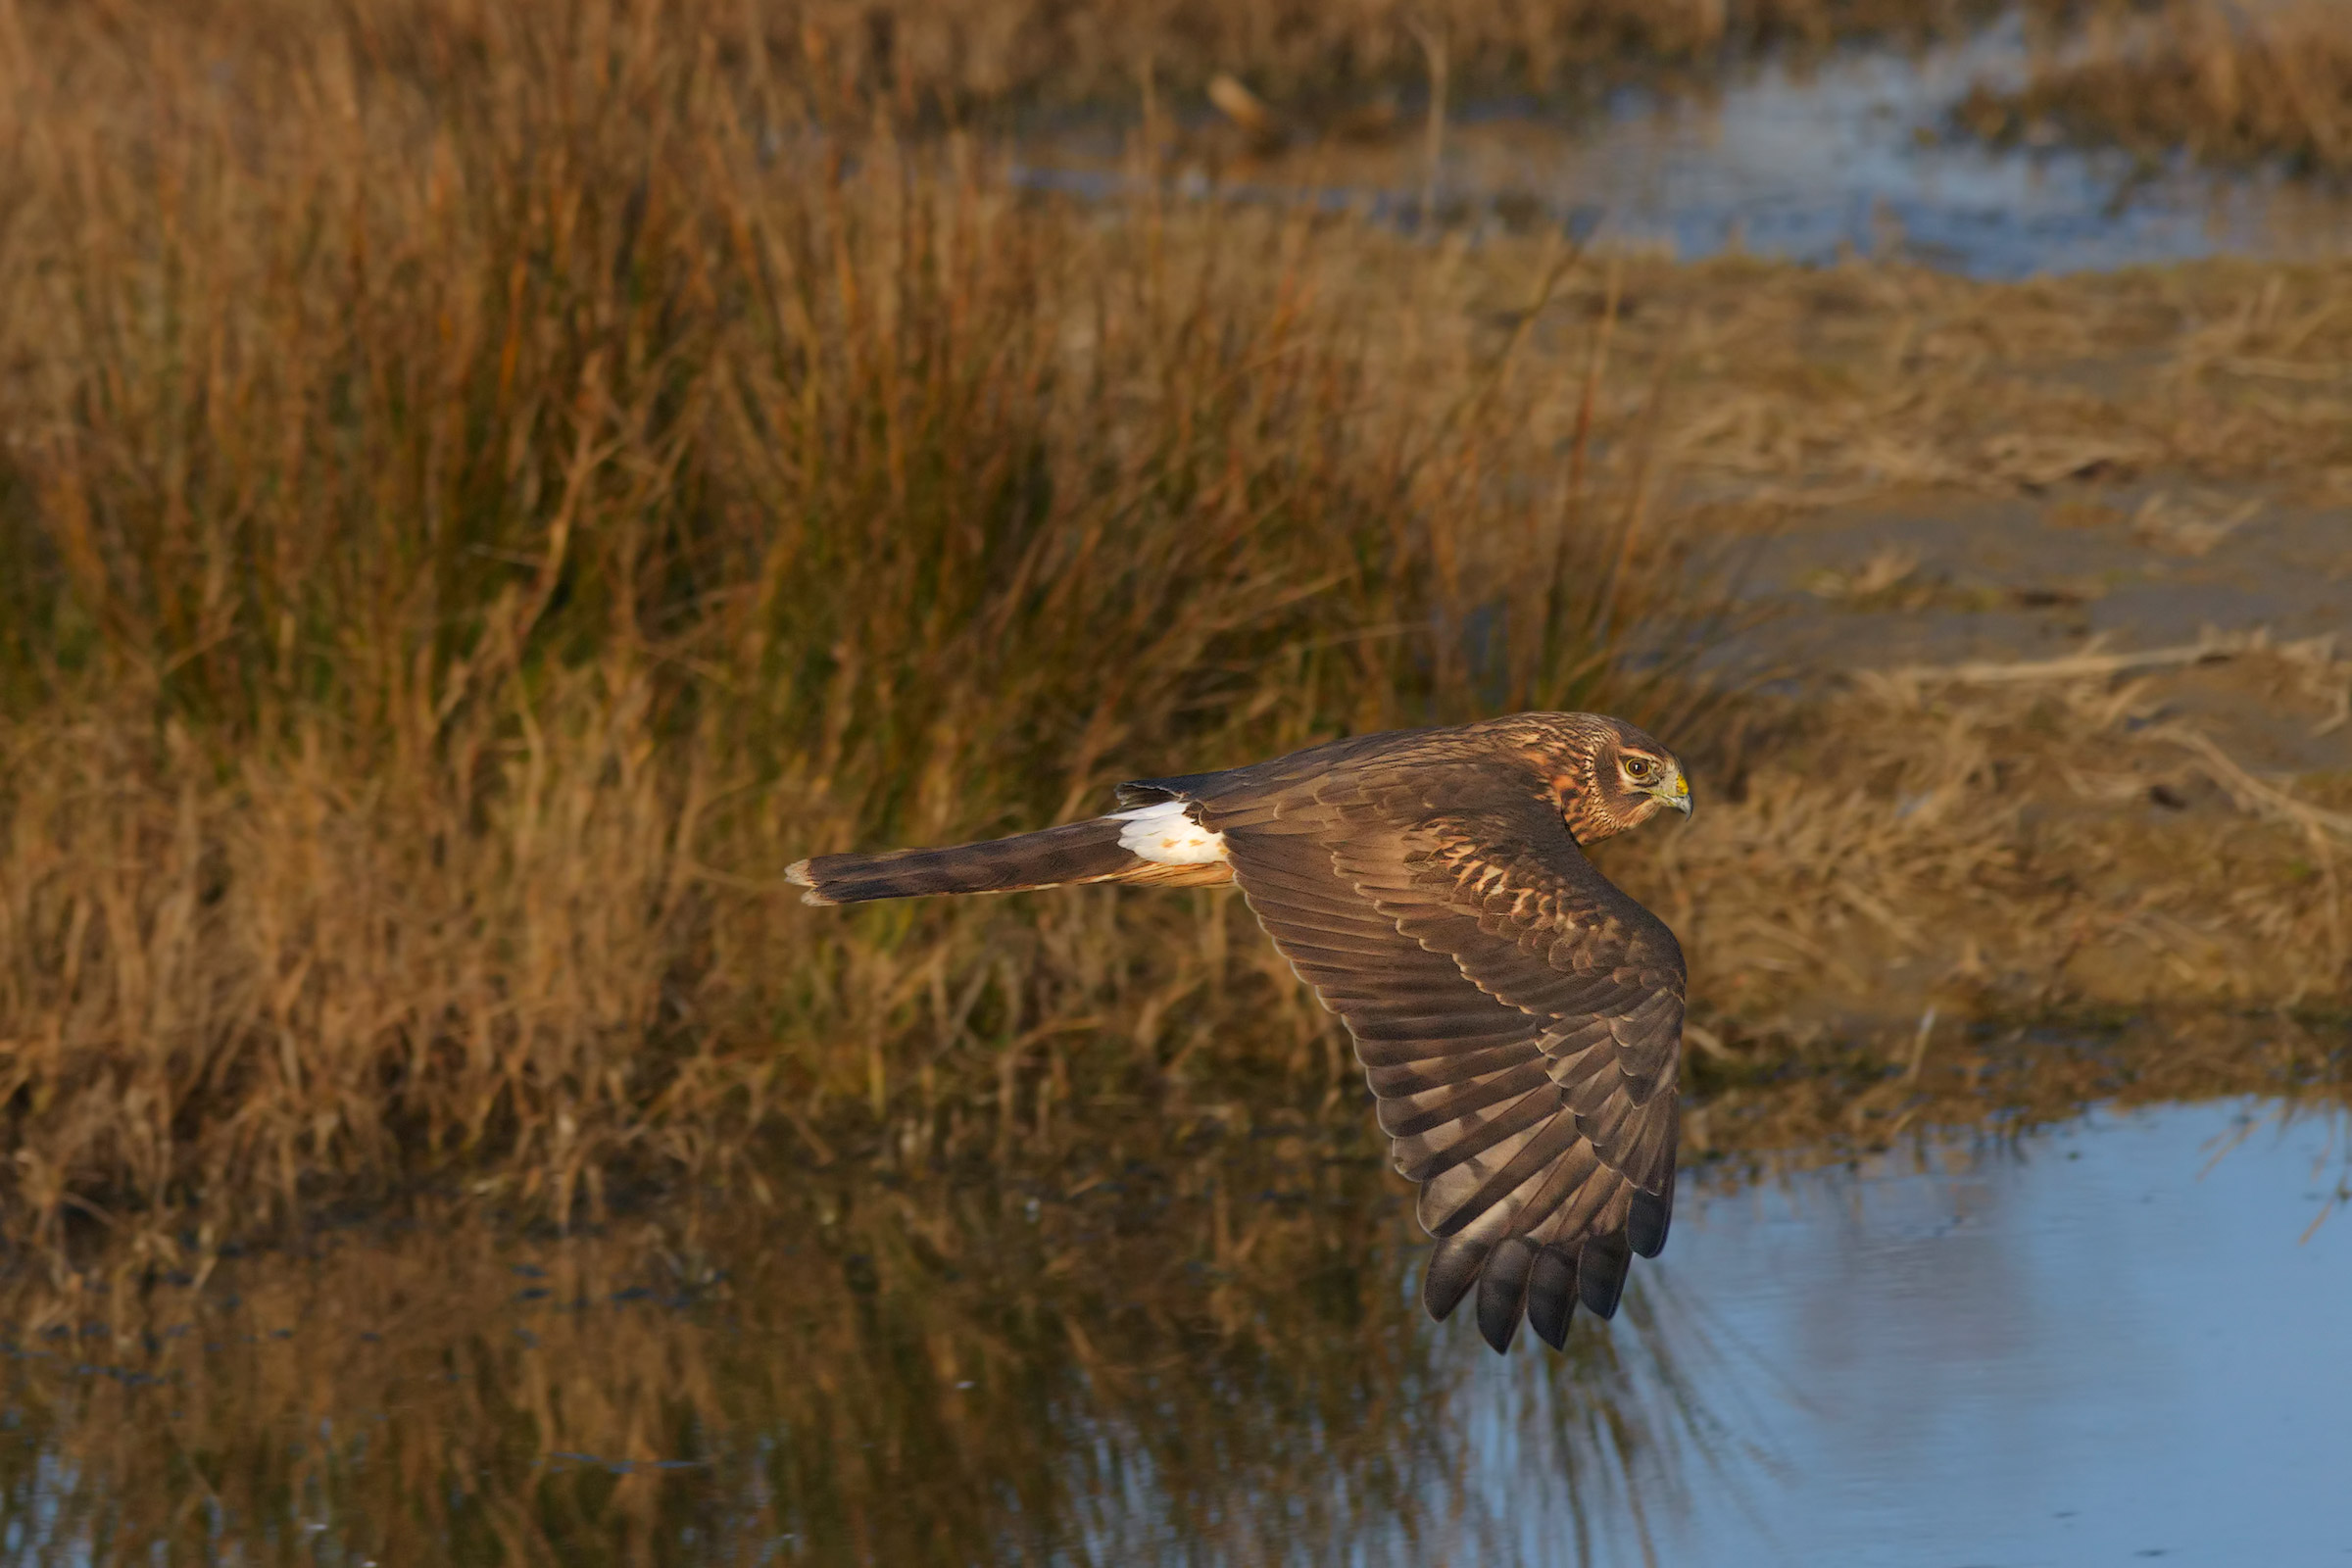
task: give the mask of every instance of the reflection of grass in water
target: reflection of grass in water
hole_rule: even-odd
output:
[[[1562,1353],[1477,1361],[1455,1396],[1463,1410],[1453,1479],[1479,1504],[1463,1527],[1478,1548],[1462,1555],[1478,1561],[1671,1562],[1675,1520],[1687,1514],[1693,1488],[1725,1485],[1732,1449],[1756,1446],[1724,1406],[1726,1394],[1738,1397],[1744,1381],[1707,1326],[1659,1272],[1642,1271],[1606,1331],[1587,1322]]]
[[[494,1245],[476,1228],[338,1239],[314,1261],[274,1254],[228,1263],[203,1290],[77,1299],[22,1283],[10,1304],[19,1344],[55,1357],[20,1361],[10,1511],[49,1510],[59,1547],[259,1554],[315,1527],[338,1550],[387,1561],[756,1560],[780,1538],[785,1561],[1422,1561],[1446,1543],[1511,1539],[1526,1511],[1494,1491],[1467,1430],[1497,1408],[1483,1346],[1418,1319],[1400,1277],[1418,1250],[1396,1184],[1367,1159],[1351,1118],[1334,1135],[1300,1123],[1279,1142],[1152,1145],[1023,1189],[925,1179],[808,1192],[778,1224],[723,1215],[527,1248]],[[1532,1425],[1523,1471],[1561,1518],[1615,1515],[1672,1479],[1690,1429],[1674,1347],[1639,1307],[1613,1330],[1581,1329],[1570,1357],[1518,1355],[1501,1368],[1544,1392],[1503,1418]],[[134,1367],[137,1384],[74,1369],[101,1363]]]
[[[1126,1122],[995,1180],[881,1172],[799,1174],[770,1212],[674,1207],[616,1220],[602,1234],[522,1241],[474,1220],[326,1234],[314,1256],[268,1253],[223,1262],[200,1290],[131,1274],[15,1280],[3,1304],[16,1440],[0,1448],[10,1517],[52,1519],[55,1553],[260,1555],[318,1525],[338,1549],[383,1561],[753,1561],[782,1537],[785,1561],[1510,1561],[1530,1541],[1564,1558],[1671,1560],[1685,1501],[1769,1456],[1776,1388],[1715,1328],[1714,1302],[1683,1300],[1646,1273],[1614,1325],[1578,1324],[1567,1355],[1491,1356],[1464,1324],[1428,1325],[1409,1298],[1422,1241],[1352,1106],[1262,1118],[1255,1137]],[[1908,1090],[1921,1106],[1897,1152],[2002,1139],[2084,1105],[2303,1089],[2302,1113],[2341,1111],[2346,1064],[2317,1033],[2297,1043],[2259,1023],[2225,1050],[2211,1021],[2179,1032],[2043,1046],[2002,1066],[1936,1059]],[[1876,1083],[1825,1103],[1827,1075],[1781,1087],[1779,1111],[1722,1123],[1753,1140],[1694,1176],[1718,1189],[1783,1165],[1850,1156]]]

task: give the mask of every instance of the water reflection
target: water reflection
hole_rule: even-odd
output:
[[[810,1178],[763,1212],[667,1210],[568,1239],[518,1237],[476,1223],[343,1231],[307,1255],[230,1259],[204,1281],[17,1282],[7,1307],[6,1548],[14,1559],[552,1562],[1914,1562],[2088,1560],[2158,1549],[2190,1561],[2305,1560],[2352,1546],[2352,1515],[2332,1500],[2352,1463],[2352,1359],[2341,1355],[2342,1303],[2352,1297],[2352,1223],[2297,1238],[2344,1179],[2337,1122],[2230,1102],[2094,1117],[2020,1141],[1972,1132],[1840,1169],[1744,1186],[1718,1176],[1686,1195],[1673,1246],[1605,1332],[1580,1323],[1570,1354],[1493,1357],[1463,1325],[1427,1325],[1411,1301],[1419,1239],[1349,1106],[1246,1137],[1133,1135],[1029,1183]]]
[[[1683,1524],[1690,1549],[1672,1560],[1708,1563],[2315,1562],[2352,1552],[2352,1516],[2341,1488],[2352,1462],[2352,1359],[2343,1354],[2344,1304],[2352,1296],[2352,1225],[2310,1226],[2337,1197],[2344,1174],[2341,1116],[2285,1117],[2256,1102],[2227,1102],[2091,1117],[2028,1141],[2001,1157],[1940,1157],[1912,1172],[1876,1162],[1850,1179],[1821,1177],[1700,1202],[1671,1267],[1679,1286],[1719,1305],[1726,1332],[1803,1391],[1774,1426],[1784,1477],[1748,1488],[1742,1511],[1709,1494]]]
[[[1326,1128],[1305,1120],[1253,1137],[1143,1138],[1016,1186],[946,1179],[809,1182],[766,1212],[669,1212],[587,1237],[527,1242],[473,1225],[341,1233],[307,1257],[258,1256],[226,1262],[209,1279],[76,1290],[20,1281],[8,1335],[11,1426],[0,1459],[13,1550],[31,1559],[137,1555],[335,1561],[1425,1561],[1430,1542],[1476,1542],[1515,1528],[1512,1498],[1494,1493],[1485,1446],[1460,1437],[1498,1420],[1494,1386],[1462,1338],[1422,1323],[1410,1297],[1416,1237],[1401,1193],[1347,1104]],[[1570,1514],[1610,1517],[1705,1441],[1699,1394],[1652,1314],[1637,1309],[1619,1334],[1587,1336],[1564,1359],[1514,1358],[1536,1410],[1571,1411],[1539,1456],[1547,1494]]]

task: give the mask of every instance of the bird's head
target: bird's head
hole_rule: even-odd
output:
[[[1690,815],[1692,804],[1689,781],[1679,759],[1649,734],[1620,720],[1596,714],[1564,714],[1556,744],[1547,750],[1551,784],[1570,833],[1581,844],[1591,844],[1638,826],[1668,808]]]

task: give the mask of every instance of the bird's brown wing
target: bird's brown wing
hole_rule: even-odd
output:
[[[1632,1254],[1656,1255],[1671,1215],[1677,1133],[1677,1078],[1687,974],[1672,932],[1586,861],[1553,807],[1510,768],[1456,766],[1345,767],[1321,780],[1286,780],[1262,793],[1245,788],[1200,803],[1204,821],[1224,832],[1237,883],[1281,952],[1351,1031],[1400,1171],[1422,1185],[1418,1215],[1440,1242],[1425,1278],[1424,1304],[1442,1318],[1477,1284],[1479,1328],[1497,1350],[1507,1348],[1522,1313],[1548,1344],[1560,1346],[1577,1300],[1604,1317],[1614,1312]]]

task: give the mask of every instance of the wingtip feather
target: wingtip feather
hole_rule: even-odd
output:
[[[1595,1316],[1606,1320],[1614,1316],[1625,1286],[1632,1255],[1631,1249],[1622,1232],[1589,1238],[1581,1250],[1577,1269],[1580,1298],[1583,1305]]]
[[[1534,1244],[1523,1236],[1513,1236],[1499,1243],[1487,1258],[1477,1284],[1477,1323],[1482,1336],[1496,1353],[1508,1353],[1524,1312],[1530,1270],[1538,1254]]]
[[[1574,1254],[1559,1246],[1546,1246],[1539,1252],[1531,1268],[1527,1291],[1527,1317],[1532,1330],[1555,1351],[1564,1348],[1571,1318],[1578,1299],[1579,1288]]]
[[[803,858],[792,863],[785,869],[785,879],[787,883],[808,890],[803,894],[802,903],[814,906],[835,906],[838,901],[827,897],[816,889],[816,884],[809,870],[810,858]]]
[[[1492,1244],[1465,1237],[1451,1237],[1441,1241],[1428,1261],[1423,1281],[1423,1303],[1431,1318],[1442,1321],[1450,1313],[1475,1283]]]
[[[1671,1224],[1673,1190],[1670,1179],[1663,1194],[1637,1190],[1633,1193],[1628,1227],[1628,1241],[1634,1251],[1643,1257],[1656,1257],[1663,1250]]]

